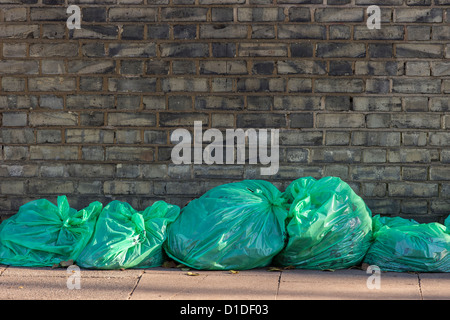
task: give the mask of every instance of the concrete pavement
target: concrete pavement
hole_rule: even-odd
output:
[[[75,270],[43,268],[26,268],[6,266],[0,266],[0,299],[66,299],[137,300],[141,299],[154,300],[285,300],[312,299],[341,299],[345,300],[362,299],[450,299],[450,273],[398,273],[390,272],[372,275],[358,269],[338,270],[333,272],[309,270],[279,270],[257,269],[231,273],[227,271],[205,271],[158,268],[126,270]]]

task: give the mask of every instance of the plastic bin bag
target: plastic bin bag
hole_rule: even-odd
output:
[[[271,263],[273,257],[283,249],[285,238],[285,220],[287,216],[287,208],[279,190],[269,182],[261,180],[244,180],[244,181],[226,184],[213,188],[199,198],[193,200],[183,208],[179,217],[169,228],[168,240],[165,246],[166,253],[172,258],[179,262],[195,269],[216,270],[241,270],[267,266]]]
[[[103,205],[99,202],[94,202],[80,211],[70,208],[66,196],[58,196],[57,201],[57,206],[45,199],[32,201],[20,207],[18,213],[3,222],[0,226],[0,264],[18,266],[41,267],[54,265],[71,259],[75,260],[88,242],[93,234],[95,223]]]
[[[410,272],[450,272],[450,231],[447,226],[437,223],[432,223],[420,224],[413,220],[409,220],[398,217],[384,217],[374,216],[374,241],[369,249],[364,262],[370,265],[376,265],[383,271]],[[448,217],[446,223],[450,222]]]
[[[284,196],[291,204],[289,213],[290,219],[287,226],[288,238],[288,243],[281,253],[274,260],[275,264],[286,267],[288,266],[306,269],[341,269],[360,264],[369,247],[372,235],[372,225],[371,212],[364,202],[351,188],[347,183],[336,177],[327,177],[317,180],[311,177],[305,177],[293,181],[285,191]]]
[[[180,210],[178,206],[172,205],[162,201],[157,201],[151,206],[140,212],[136,210],[128,203],[116,200],[109,203],[101,212],[98,219],[93,237],[76,261],[77,265],[85,268],[100,269],[145,268],[161,266],[164,260],[164,253],[162,248],[162,244],[166,239],[167,231],[166,233],[167,225],[171,223],[178,217]]]

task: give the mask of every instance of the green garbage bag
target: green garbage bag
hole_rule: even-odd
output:
[[[364,262],[370,265],[376,265],[383,271],[410,272],[450,272],[450,231],[448,227],[438,223],[432,223],[420,224],[413,220],[409,220],[398,217],[384,217],[374,216],[374,240],[370,247],[364,260]],[[450,221],[447,217],[446,223]]]
[[[193,200],[183,208],[179,217],[169,228],[168,240],[165,245],[166,253],[172,258],[179,262],[195,269],[216,270],[241,270],[267,266],[271,263],[273,257],[283,249],[285,238],[285,220],[287,216],[287,210],[281,197],[281,192],[269,182],[261,180],[246,180],[227,184],[213,188],[199,198]]]
[[[372,234],[372,225],[371,212],[364,202],[351,188],[347,183],[336,177],[327,177],[317,180],[311,177],[305,177],[293,181],[288,187],[283,196],[290,202],[289,221],[287,225],[288,243],[281,253],[275,257],[274,262],[279,265],[307,269],[341,269],[360,264],[370,245]]]
[[[178,217],[180,210],[178,206],[172,205],[162,201],[158,201],[143,211],[137,211],[128,203],[116,200],[109,203],[101,212],[98,219],[93,237],[87,245],[76,261],[77,265],[85,268],[100,269],[143,268],[156,267],[162,265],[164,258],[164,253],[162,247],[163,242],[166,240],[166,227]]]
[[[88,242],[93,234],[96,220],[102,208],[102,204],[98,202],[91,203],[88,207],[78,211],[70,207],[66,196],[58,196],[57,201],[57,206],[45,199],[32,201],[21,206],[17,214],[6,220],[0,226],[0,264],[19,266],[38,267],[51,266],[71,259],[75,260]]]

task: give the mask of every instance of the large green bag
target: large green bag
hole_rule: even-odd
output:
[[[260,180],[244,180],[244,181],[226,184],[213,188],[200,197],[191,201],[182,211],[179,217],[169,228],[168,240],[165,246],[166,253],[171,257],[181,263],[196,269],[219,270],[241,270],[267,266],[271,263],[273,257],[283,249],[285,238],[285,220],[287,216],[287,210],[281,197],[281,192],[269,182]]]
[[[93,234],[95,223],[103,205],[99,202],[93,202],[88,207],[78,211],[69,207],[66,196],[59,196],[57,200],[57,206],[45,199],[32,201],[21,206],[17,214],[6,220],[0,226],[0,264],[19,266],[40,267],[49,266],[71,259],[75,260],[88,242]]]
[[[98,219],[93,237],[87,245],[76,261],[77,265],[85,268],[102,269],[143,268],[156,267],[162,265],[164,258],[164,253],[162,247],[163,242],[166,240],[166,227],[178,217],[180,210],[178,206],[172,205],[162,201],[157,201],[151,206],[140,212],[136,210],[128,203],[115,200],[109,203],[102,211]]]
[[[398,217],[384,217],[376,216],[373,218],[374,240],[363,262],[372,265],[376,265],[383,271],[410,272],[450,272],[450,228],[449,230],[450,219],[447,217],[446,226],[439,223],[432,223],[420,224],[413,220],[409,220]]]
[[[359,264],[369,248],[372,234],[372,227],[371,212],[364,202],[351,188],[347,183],[336,177],[327,177],[317,180],[311,177],[305,177],[293,181],[285,191],[284,196],[290,204],[289,221],[287,226],[288,238],[288,243],[281,253],[275,258],[274,262],[279,265],[307,269],[340,269]]]

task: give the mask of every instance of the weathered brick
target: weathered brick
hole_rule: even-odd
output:
[[[292,111],[311,110],[320,110],[324,108],[321,106],[320,97],[300,96],[296,96],[290,95],[292,96],[275,96],[274,101],[274,110],[288,110]]]
[[[35,24],[20,25],[14,24],[3,24],[1,25],[0,26],[0,38],[26,39],[29,38],[38,38],[39,36],[39,25]]]
[[[438,62],[431,62],[431,68],[433,77],[434,76],[449,76],[450,74],[450,62],[446,61],[440,61]]]
[[[370,166],[356,165],[350,168],[350,173],[351,179],[355,180],[364,181],[364,180],[371,181],[395,180],[399,180],[401,175],[401,171],[399,166]]]
[[[365,163],[384,163],[386,162],[386,158],[387,152],[385,149],[364,149],[362,152],[362,161]]]
[[[286,44],[274,43],[239,43],[239,57],[265,57],[275,56],[280,57],[287,56],[287,52],[288,52]]]
[[[130,7],[126,8],[109,8],[108,15],[109,21],[140,21],[151,22],[156,21],[157,12],[156,8],[149,7],[147,8],[141,8],[143,7],[135,8]]]
[[[437,44],[410,44],[407,43],[403,44],[396,44],[396,56],[400,58],[439,58],[443,57],[444,48],[443,45]]]
[[[392,91],[398,93],[441,93],[441,83],[440,79],[403,79],[399,78],[397,79],[393,79],[393,84]]]
[[[354,26],[354,39],[357,40],[404,40],[404,26],[384,26],[380,29],[370,29],[365,26]]]
[[[400,8],[395,10],[394,21],[397,22],[406,22],[429,23],[437,23],[442,21],[443,10],[438,8],[424,9],[413,9],[409,8],[401,9]]]
[[[282,24],[284,25],[279,25],[278,30],[278,38],[281,39],[326,39],[326,27],[319,25],[300,25]]]
[[[236,122],[237,122],[237,127],[242,128],[279,128],[286,127],[286,118],[284,114],[238,114]]]
[[[100,144],[105,143],[114,143],[114,133],[112,130],[90,129],[66,129],[65,134],[65,139],[66,143],[96,143]]]
[[[209,57],[209,45],[206,43],[160,43],[161,57],[182,57],[186,58],[205,57]]]
[[[365,57],[366,53],[366,49],[364,44],[360,43],[339,43],[337,42],[333,43],[329,43],[323,42],[325,43],[318,43],[317,46],[317,54],[316,52],[317,57],[328,58],[336,58],[345,57],[358,58]]]
[[[432,27],[432,39],[435,40],[450,40],[450,26],[446,25],[441,26],[437,25],[436,25]],[[449,19],[449,14],[447,11],[447,19]]]
[[[30,126],[73,126],[78,124],[78,115],[71,112],[33,112],[29,114],[29,122]]]
[[[412,40],[425,41],[430,39],[431,35],[431,26],[411,25],[413,26],[407,26],[408,40]]]
[[[161,112],[159,115],[159,125],[166,127],[190,126],[190,127],[194,125],[194,121],[201,121],[203,125],[207,125],[209,123],[208,118],[209,120],[208,114],[202,113],[177,113]]]
[[[68,16],[66,13],[66,9],[62,7],[45,8],[41,7],[33,7],[31,8],[30,9],[30,19],[33,21],[66,21]]]
[[[4,43],[3,46],[3,57],[26,57],[28,44],[24,43]]]
[[[62,180],[52,179],[50,184],[48,180],[37,179],[29,181],[28,189],[28,193],[33,194],[41,195],[50,194],[56,194],[54,195],[64,194],[68,195],[74,193],[75,189],[75,186],[73,181]]]
[[[156,122],[156,118],[154,114],[148,113],[108,113],[108,125],[115,126],[155,126]]]
[[[78,146],[58,146],[40,145],[38,146],[30,146],[30,159],[33,160],[78,160]]]
[[[145,44],[137,43],[110,43],[109,46],[109,56],[112,57],[154,57],[156,54],[156,47],[155,43],[143,43]]]
[[[112,147],[106,147],[106,160],[110,160],[115,161],[113,160],[126,161],[143,161],[145,162],[150,161],[154,161],[154,148],[148,147],[133,147],[116,146]]]
[[[364,12],[362,8],[320,8],[315,10],[315,21],[320,22],[362,22],[364,18]]]
[[[178,91],[187,91],[191,92],[194,91],[200,92],[204,92],[208,91],[208,80],[205,78],[167,78],[162,80],[162,87],[163,91],[167,92]]]
[[[426,149],[411,149],[407,149],[391,150],[389,152],[389,162],[413,163],[428,163],[431,161],[432,157],[430,150]]]
[[[287,61],[278,61],[277,65],[278,69],[278,74],[326,74],[326,63],[321,61],[303,60],[289,60]]]
[[[200,26],[200,38],[203,39],[242,39],[247,38],[248,29],[246,25],[234,24],[227,24],[229,25],[222,24],[218,25],[218,24],[211,25],[205,24]]]
[[[439,129],[441,125],[440,122],[440,115],[419,113],[415,114],[416,113],[397,113],[392,115],[391,122],[392,120],[392,126],[396,128],[422,128]]]
[[[0,60],[0,75],[7,74],[37,74],[38,72],[38,62],[36,61],[30,61],[10,60]]]
[[[76,79],[72,77],[38,77],[34,78],[28,78],[28,89],[31,91],[74,91],[76,88]]]
[[[37,143],[61,143],[62,141],[62,137],[61,130],[57,129],[53,130],[47,130],[43,129],[45,130],[38,130],[37,133]]]
[[[15,113],[10,112],[6,112],[2,114],[2,125],[6,127],[26,126],[27,124],[27,114],[25,113],[19,113],[13,112]]]
[[[23,7],[18,7],[14,8],[7,8],[3,9],[4,20],[7,22],[18,21],[26,21],[27,19],[27,8]]]
[[[405,73],[406,75],[417,76],[429,76],[430,74],[430,66],[429,62],[425,61],[409,61],[405,63],[406,68],[405,69]]]
[[[438,185],[435,183],[425,183],[416,182],[412,183],[388,183],[388,192],[389,196],[398,197],[398,196],[407,197],[433,197],[438,195]]]
[[[244,107],[244,98],[239,96],[198,96],[195,100],[195,109],[200,110],[208,110],[212,109],[217,110],[242,110]]]
[[[347,127],[352,128],[365,127],[365,118],[363,114],[353,113],[328,113],[326,114],[317,114],[316,119],[316,123],[317,127],[325,128],[329,127],[336,128],[343,128]]]
[[[69,35],[69,39],[117,39],[119,35],[119,30],[118,26],[112,25],[83,25],[82,29],[76,29],[70,30]]]
[[[141,195],[148,194],[152,192],[152,186],[151,182],[147,181],[131,181],[115,180],[113,181],[105,181],[103,185],[105,195],[106,194],[116,194],[125,195],[127,194],[132,195],[136,194]]]
[[[254,39],[275,39],[276,35],[274,26],[262,24],[256,24],[251,26],[251,38]]]
[[[279,21],[284,21],[285,17],[283,8],[279,8],[273,7],[275,8],[238,8],[238,21],[245,22],[258,22]]]
[[[315,92],[332,93],[337,93],[341,92],[344,93],[359,92],[363,92],[364,84],[362,79],[333,79],[315,79]]]
[[[329,148],[325,149],[313,149],[311,153],[311,161],[320,163],[322,162],[337,163],[357,163],[361,161],[361,149],[345,149],[341,148],[337,149],[332,149]]]
[[[285,80],[278,78],[263,78],[265,79],[257,78],[239,78],[237,84],[237,90],[240,92],[253,92],[257,91],[260,92],[264,91],[269,92],[283,92],[285,89]]]
[[[204,61],[200,62],[200,74],[238,74],[242,75],[243,74],[247,74],[247,63],[244,61],[217,61],[214,60],[210,61]]]
[[[372,75],[378,76],[382,75],[387,76],[399,75],[403,75],[404,67],[403,63],[395,61],[356,61],[355,66],[355,74]]]
[[[352,137],[351,141],[352,145],[366,146],[370,147],[371,146],[400,146],[401,141],[401,137],[400,132],[394,132],[372,131],[355,131],[352,133]]]
[[[25,91],[25,79],[20,78],[8,77],[3,77],[1,80],[1,84],[3,91],[14,92],[21,92]]]
[[[104,74],[109,73],[113,73],[115,70],[115,62],[112,60],[70,60],[68,63],[68,73],[87,74],[96,73],[100,73]]]
[[[233,9],[234,8],[229,8],[213,7],[211,10],[211,20],[214,22],[229,22],[233,21],[234,14]]]
[[[448,98],[446,97],[431,97],[430,100],[430,110],[433,111],[450,111],[450,102]]]
[[[200,7],[199,8],[189,7],[181,7],[179,8],[162,8],[161,13],[162,21],[206,21],[207,17],[208,8],[204,8]]]
[[[156,89],[156,78],[110,78],[108,81],[108,91],[119,92],[154,92]]]
[[[0,130],[0,142],[7,144],[31,144],[35,143],[35,140],[34,133],[33,129],[13,128],[7,128]]]

